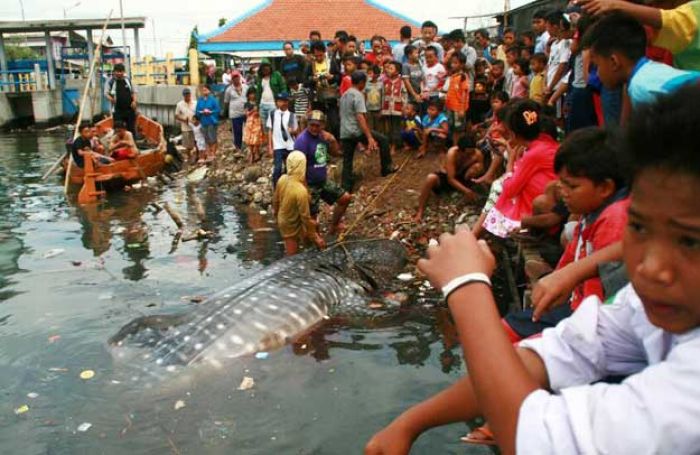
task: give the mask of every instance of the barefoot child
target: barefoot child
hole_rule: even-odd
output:
[[[203,163],[206,157],[206,152],[207,146],[201,123],[198,115],[192,115],[190,126],[194,136],[196,159],[192,161],[195,162]]]
[[[439,195],[453,191],[460,191],[468,201],[475,201],[478,195],[472,190],[473,180],[483,174],[488,165],[482,152],[477,149],[473,138],[465,136],[459,139],[458,145],[451,148],[447,153],[444,167],[437,172],[428,175],[421,191],[418,208],[414,219],[418,221],[422,220],[426,205],[431,193]]]
[[[449,122],[447,117],[443,111],[443,105],[441,101],[436,98],[428,102],[427,114],[423,118],[423,138],[422,145],[416,158],[421,158],[429,151],[435,151],[443,154],[446,150],[447,139],[449,132]]]
[[[467,120],[466,115],[469,108],[469,99],[470,83],[469,78],[465,70],[466,60],[466,56],[460,52],[451,56],[449,61],[451,74],[448,78],[443,89],[446,95],[445,100],[445,105],[449,126],[452,136],[452,143],[457,144],[458,140],[465,133],[467,125]]]
[[[411,101],[405,104],[403,110],[401,136],[401,140],[404,146],[404,151],[415,151],[421,146],[423,137],[423,130],[422,121],[418,113],[418,103]]]
[[[261,155],[261,147],[263,140],[262,123],[256,99],[256,93],[254,88],[250,88],[247,93],[247,101],[245,105],[246,115],[246,121],[243,134],[248,154],[248,162],[252,164],[260,159]]]

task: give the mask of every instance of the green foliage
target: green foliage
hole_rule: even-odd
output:
[[[225,18],[220,18],[218,21],[218,27],[222,27],[225,23],[226,25],[227,19]]]
[[[30,60],[39,59],[40,55],[32,49],[28,47],[9,45],[5,47],[6,56],[9,61],[18,60]]]
[[[20,45],[21,41],[21,38],[15,38],[17,37],[7,39],[5,45],[6,58],[11,61],[14,60],[22,60],[26,59],[30,60],[37,59],[41,58],[41,55],[32,48]]]
[[[188,51],[190,49],[198,49],[197,34],[198,36],[198,26],[195,26],[192,30],[190,34],[190,39],[188,47]]]

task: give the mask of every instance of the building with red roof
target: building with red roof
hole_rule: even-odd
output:
[[[199,50],[208,53],[221,53],[247,56],[280,55],[284,41],[292,41],[297,45],[302,41],[308,40],[309,31],[319,30],[324,41],[330,41],[337,30],[344,30],[362,40],[367,40],[374,35],[380,35],[392,42],[398,41],[400,28],[406,24],[412,27],[414,36],[418,37],[420,32],[420,23],[393,11],[374,0],[265,0],[261,5],[228,22],[213,32],[198,35]]]

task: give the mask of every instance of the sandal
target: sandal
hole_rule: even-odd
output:
[[[482,426],[476,428],[465,436],[460,438],[460,440],[466,443],[472,444],[492,446],[498,445],[497,444],[493,434],[488,426]]]

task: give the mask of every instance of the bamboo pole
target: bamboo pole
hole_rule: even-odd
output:
[[[93,78],[93,74],[96,64],[97,57],[101,52],[102,43],[105,36],[106,28],[110,21],[112,13],[112,9],[110,12],[103,25],[102,32],[91,63],[87,81],[82,96],[78,118],[77,118],[75,130],[73,136],[73,140],[75,140],[79,133],[79,128],[82,118],[87,94]],[[68,151],[62,155],[56,163],[47,171],[41,179],[44,180],[53,174],[63,160],[68,155],[69,160],[66,172],[66,176],[64,184],[64,192],[66,195],[70,176],[70,171],[72,164],[72,154]]]

